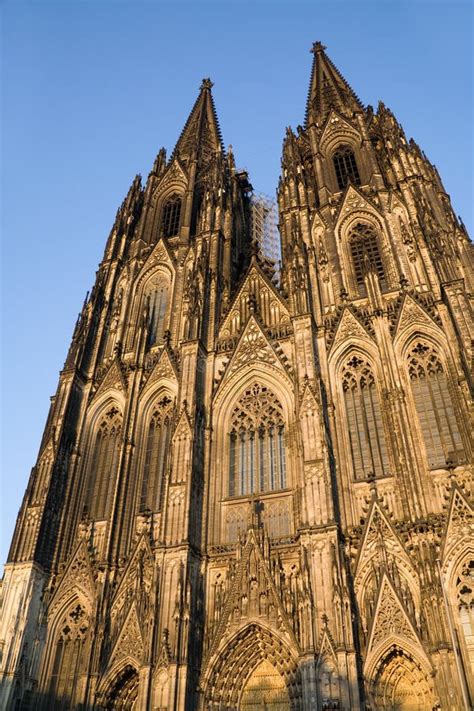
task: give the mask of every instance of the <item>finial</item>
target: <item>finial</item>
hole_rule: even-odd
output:
[[[319,52],[323,52],[326,48],[320,41],[315,41],[317,42],[314,42],[310,51],[311,53],[315,54]]]
[[[200,89],[201,91],[206,89],[210,90],[214,85],[210,78],[204,78],[202,81]]]

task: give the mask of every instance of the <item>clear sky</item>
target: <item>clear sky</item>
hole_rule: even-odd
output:
[[[376,105],[381,98],[436,165],[456,209],[472,233],[472,97],[472,2],[445,1],[306,2],[295,0],[188,2],[65,1],[56,3],[7,1],[2,5],[2,192],[2,409],[2,501],[0,563],[5,560],[19,505],[36,456],[49,405],[86,290],[90,288],[115,214],[136,172],[146,176],[161,145],[171,151],[199,90],[201,78],[210,76],[215,83],[213,92],[225,144],[232,143],[238,167],[248,169],[254,189],[274,196],[278,178],[282,140],[286,126],[303,122],[311,62],[310,45],[317,39],[327,45],[330,56],[364,103]]]

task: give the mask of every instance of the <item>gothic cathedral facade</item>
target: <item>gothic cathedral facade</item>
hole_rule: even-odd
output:
[[[2,585],[1,660],[1,709],[133,709],[137,711],[304,711],[339,710],[458,711],[471,708],[474,697],[474,531],[470,501],[472,444],[469,422],[473,331],[469,299],[473,278],[467,231],[455,215],[436,169],[384,104],[365,108],[319,43],[315,43],[305,124],[285,133],[278,198],[281,257],[280,278],[252,234],[251,186],[246,172],[237,170],[231,150],[224,150],[211,91],[212,83],[206,79],[170,158],[161,149],[144,187],[137,176],[118,212],[92,289],[79,316],[17,522]]]

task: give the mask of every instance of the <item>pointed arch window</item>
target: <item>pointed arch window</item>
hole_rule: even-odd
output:
[[[369,364],[364,360],[355,355],[346,362],[342,372],[342,383],[348,430],[353,471],[355,479],[364,480],[371,474],[378,477],[387,475],[389,467],[380,403],[372,370]]]
[[[164,479],[169,450],[171,428],[172,406],[172,400],[167,396],[163,396],[154,409],[148,425],[146,436],[140,500],[140,510],[158,511],[161,507],[161,503]]]
[[[462,441],[457,422],[447,376],[437,352],[431,345],[419,341],[411,350],[408,356],[408,368],[413,396],[425,445],[429,468],[444,468],[448,462],[458,463],[464,460],[464,455]]]
[[[179,231],[182,203],[181,197],[176,194],[165,202],[162,209],[161,226],[161,234],[166,237],[172,237],[177,235]]]
[[[159,274],[148,286],[146,295],[149,317],[148,345],[152,346],[159,342],[163,337],[165,320],[168,306],[169,294],[169,279],[163,274]]]
[[[273,393],[266,387],[256,383],[244,392],[233,411],[231,421],[231,430],[229,434],[229,496],[242,496],[284,489],[286,485],[286,453],[285,428],[281,404]]]
[[[50,679],[48,693],[50,708],[64,711],[74,708],[74,693],[78,687],[79,678],[81,672],[82,654],[89,626],[89,619],[83,605],[77,604],[63,619],[55,645],[52,669]]]
[[[360,295],[366,295],[366,289],[364,279],[369,266],[375,271],[379,279],[381,291],[385,290],[387,286],[384,266],[379,247],[377,235],[371,226],[364,223],[357,223],[352,229],[349,235],[349,240],[350,250],[353,266],[355,281]]]
[[[120,411],[113,405],[106,413],[99,425],[96,432],[88,478],[84,508],[86,514],[93,520],[104,520],[108,518],[110,513],[117,471],[122,421]]]
[[[348,145],[342,145],[337,148],[333,155],[333,161],[339,189],[342,190],[350,183],[357,185],[361,185],[360,177],[354,153]]]

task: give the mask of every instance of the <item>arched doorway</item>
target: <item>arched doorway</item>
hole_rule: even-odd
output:
[[[216,652],[203,680],[203,707],[228,709],[234,711],[288,711],[301,707],[301,682],[297,651],[269,629],[252,622],[232,637],[225,647]]]
[[[239,711],[260,711],[264,709],[271,711],[290,711],[290,705],[289,697],[285,682],[283,678],[275,668],[268,660],[264,660],[256,667],[249,677],[246,683],[240,700]]]
[[[138,674],[135,668],[129,665],[123,671],[115,682],[107,697],[105,708],[109,711],[135,711],[138,692]]]
[[[426,711],[433,707],[434,700],[430,684],[426,673],[413,658],[400,649],[392,649],[384,658],[378,668],[373,687],[373,696],[375,708],[385,711]]]

